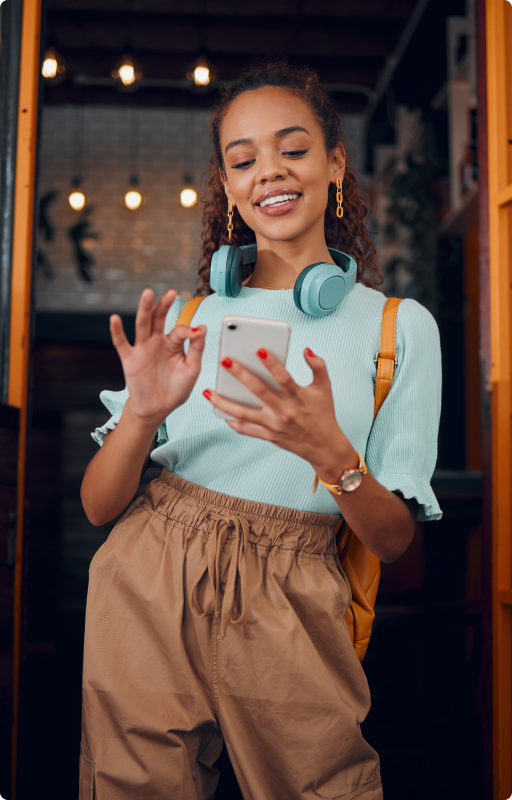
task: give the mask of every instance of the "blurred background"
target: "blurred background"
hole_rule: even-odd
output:
[[[479,181],[476,29],[473,0],[242,0],[189,0],[185,5],[174,0],[48,0],[45,11],[42,120],[38,178],[39,206],[32,389],[32,436],[28,468],[29,504],[22,653],[18,799],[25,800],[50,790],[53,800],[76,797],[80,735],[82,646],[89,562],[113,526],[94,528],[86,519],[78,494],[83,472],[97,449],[89,432],[109,418],[98,397],[100,390],[124,388],[122,370],[109,338],[108,317],[119,312],[131,337],[140,291],[148,285],[159,295],[172,286],[187,300],[194,295],[200,245],[203,178],[210,154],[208,118],[220,88],[257,56],[282,56],[297,64],[313,67],[338,104],[346,149],[372,202],[368,225],[376,244],[384,294],[415,298],[432,312],[440,328],[443,358],[443,407],[437,468],[432,482],[444,513],[443,521],[418,526],[412,546],[398,562],[383,566],[374,630],[364,665],[372,696],[372,707],[362,733],[380,754],[386,800],[480,800],[484,794],[484,703],[481,544],[481,455],[477,249]],[[218,799],[241,797],[225,752]]]

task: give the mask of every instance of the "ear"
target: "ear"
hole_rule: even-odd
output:
[[[331,177],[332,178],[331,182],[335,183],[337,178],[341,178],[342,181],[345,175],[346,157],[346,153],[342,143],[338,142],[337,146],[332,150],[330,155]]]
[[[225,173],[221,170],[219,170],[220,179],[223,185],[227,200],[232,202],[234,208],[236,204],[234,201],[233,195],[230,193],[229,186]]]

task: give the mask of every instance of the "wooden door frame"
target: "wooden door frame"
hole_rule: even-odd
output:
[[[507,97],[506,68],[505,13],[509,13],[504,0],[486,0],[486,59],[487,81],[488,169],[490,358],[487,376],[491,383],[492,495],[491,511],[492,525],[491,557],[492,663],[493,769],[493,795],[496,800],[506,800],[512,793],[512,509],[511,493],[512,479],[512,446],[511,403],[512,339],[511,246],[508,215],[512,204],[512,183],[508,182],[506,166],[512,158],[507,132],[507,103],[512,99],[512,86]]]
[[[484,800],[493,800],[493,748],[492,669],[492,454],[492,393],[491,370],[489,235],[488,146],[486,36],[486,0],[477,0],[476,8],[477,56],[478,105],[479,220],[478,225],[479,295],[479,327],[481,406],[482,501],[482,581],[481,585],[482,601],[483,646],[481,679],[482,685],[484,760]]]
[[[510,410],[511,342],[506,334],[510,329],[510,275],[500,266],[506,259],[506,245],[500,232],[499,218],[512,199],[512,194],[499,183],[500,148],[496,146],[495,132],[504,128],[503,113],[499,100],[499,71],[504,59],[501,21],[505,0],[477,0],[477,28],[479,32],[479,96],[481,109],[479,127],[481,181],[479,235],[480,285],[480,341],[482,372],[483,463],[484,479],[484,548],[483,578],[484,628],[488,647],[484,647],[484,675],[493,676],[492,699],[485,700],[488,682],[484,677],[484,728],[486,744],[486,799],[492,797],[503,800],[512,792],[512,702],[511,692],[512,604],[510,531],[511,527],[510,488],[512,484]],[[13,769],[15,773],[19,696],[19,678],[21,631],[21,605],[29,355],[36,182],[36,168],[42,0],[24,0],[20,70],[13,240],[11,318],[9,356],[9,388],[8,403],[21,409],[21,432],[19,473],[18,531],[16,557],[14,725],[13,738]],[[492,615],[492,630],[484,623]],[[487,124],[491,134],[487,151]]]
[[[15,798],[19,704],[19,685],[21,650],[23,571],[23,534],[25,522],[25,484],[28,418],[28,392],[32,302],[32,273],[35,241],[36,167],[37,156],[41,61],[41,32],[43,0],[23,0],[23,7],[17,124],[17,140],[14,197],[9,353],[8,404],[20,408],[20,435],[18,469],[18,509],[15,576],[14,618],[14,663],[12,763],[13,767],[12,798]]]

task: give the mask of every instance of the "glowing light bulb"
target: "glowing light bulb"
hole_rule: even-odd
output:
[[[85,205],[85,195],[80,191],[73,191],[69,196],[68,200],[70,205],[74,210],[79,211],[83,209]]]
[[[119,77],[123,84],[126,86],[132,85],[136,79],[135,74],[135,70],[132,64],[124,64],[119,67]]]
[[[56,77],[58,69],[58,63],[54,56],[47,54],[42,67],[42,74],[44,78],[48,79],[52,79]]]
[[[216,71],[213,65],[203,56],[199,56],[193,64],[189,68],[186,74],[187,79],[189,80],[200,90],[213,84],[216,78]]]
[[[45,80],[51,85],[55,85],[64,80],[66,69],[66,63],[64,58],[58,53],[56,51],[54,47],[48,47],[45,54],[44,60],[42,65],[41,72]]]
[[[182,206],[186,208],[191,208],[196,204],[197,200],[197,192],[193,187],[187,186],[181,190],[180,197],[180,201]]]
[[[142,202],[142,195],[136,189],[130,189],[125,195],[125,204],[127,208],[131,210],[135,210],[139,208]]]
[[[207,86],[210,82],[210,71],[208,67],[204,65],[197,65],[193,72],[194,78],[194,84],[201,86]]]
[[[129,54],[125,54],[114,67],[111,74],[118,82],[118,88],[122,91],[131,91],[137,88],[139,82],[143,76],[142,68],[138,62]]]

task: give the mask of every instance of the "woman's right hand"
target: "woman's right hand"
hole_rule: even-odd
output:
[[[206,325],[195,328],[180,325],[165,336],[164,329],[166,316],[177,294],[176,290],[170,289],[153,307],[154,293],[151,289],[145,289],[142,293],[137,309],[135,345],[131,346],[126,337],[120,316],[114,314],[110,319],[110,329],[112,340],[121,361],[130,398],[130,411],[135,417],[157,429],[169,414],[187,400],[200,373],[202,353],[205,345]],[[190,339],[189,354],[185,355],[184,342]]]

